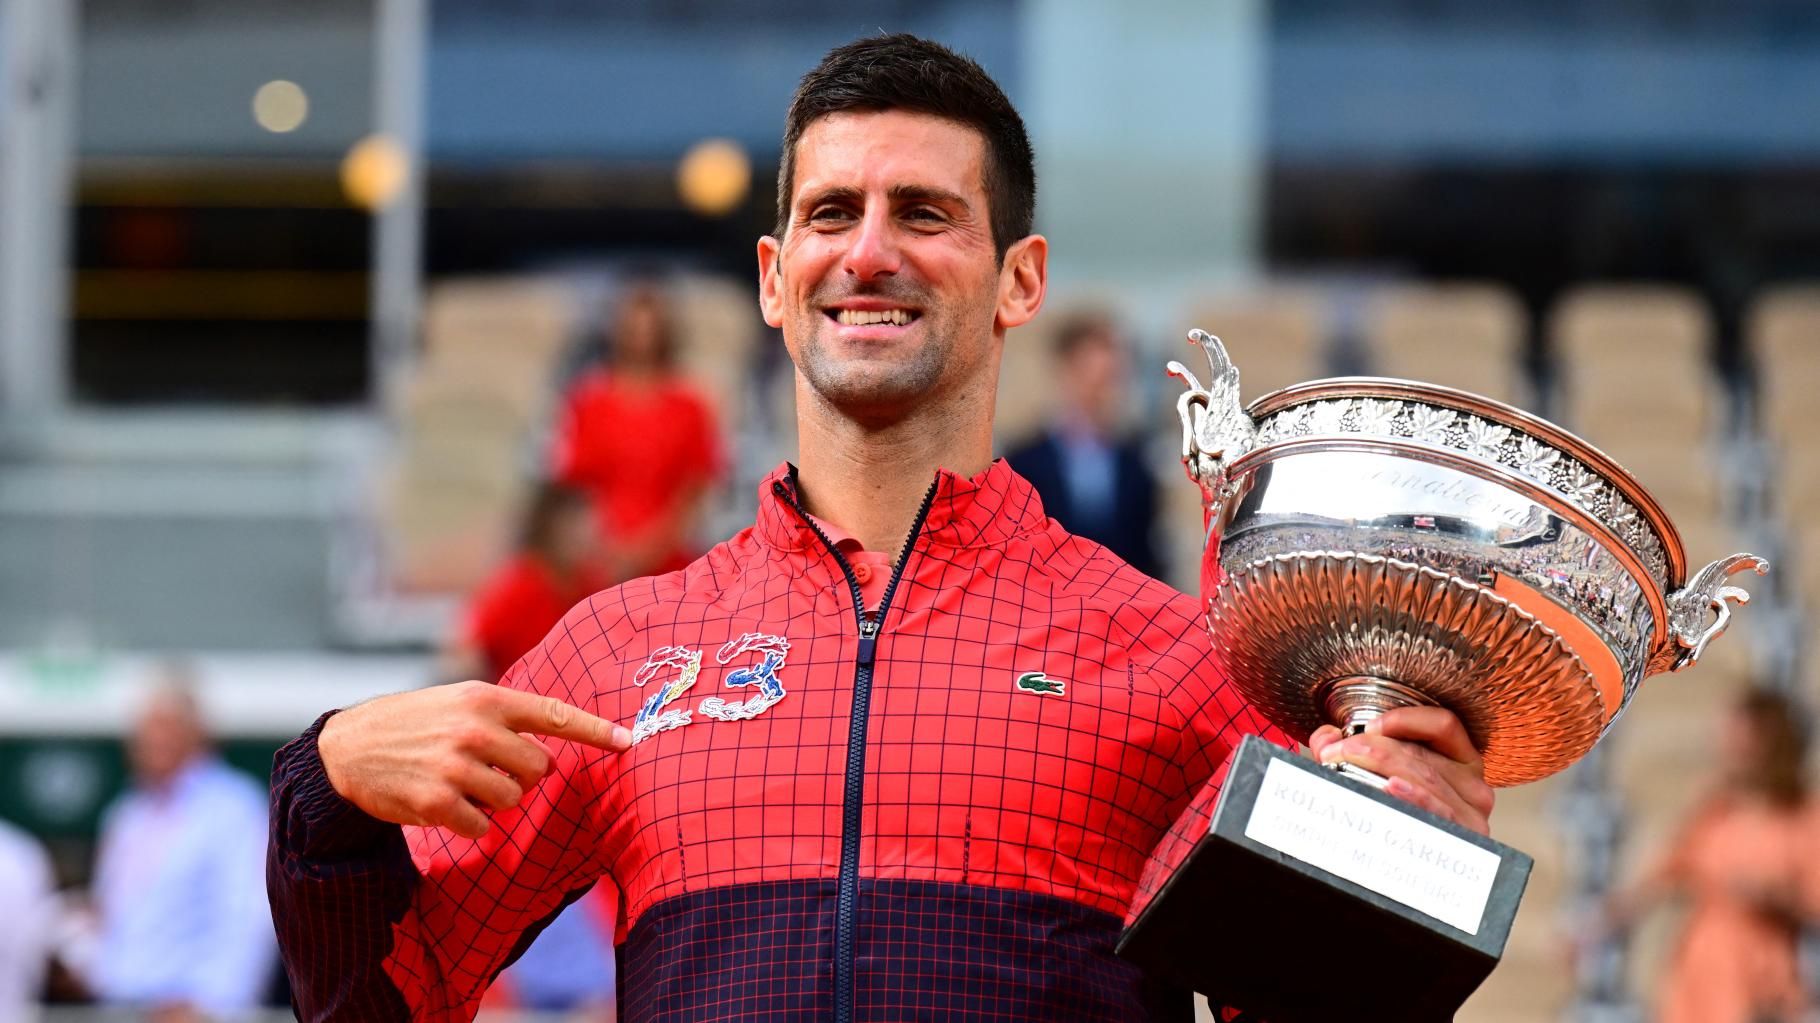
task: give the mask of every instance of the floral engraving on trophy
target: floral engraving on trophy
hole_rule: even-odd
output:
[[[1549,470],[1561,457],[1560,452],[1541,443],[1532,437],[1525,436],[1521,440],[1517,455],[1517,468],[1527,476],[1546,483],[1549,477]]]
[[[1349,400],[1341,400],[1315,403],[1308,419],[1308,433],[1313,434],[1335,434],[1345,432],[1343,425],[1353,403]]]
[[[1448,435],[1450,428],[1454,426],[1458,415],[1454,410],[1430,406],[1413,406],[1414,410],[1410,422],[1411,438],[1421,442],[1438,445],[1448,446]]]
[[[1594,501],[1599,497],[1605,486],[1603,480],[1580,464],[1575,462],[1568,473],[1567,485],[1560,488],[1569,498],[1591,510]]]
[[[1396,401],[1375,399],[1366,399],[1360,403],[1356,420],[1356,427],[1359,432],[1376,435],[1391,435],[1394,431],[1394,421],[1402,409],[1402,403]]]
[[[1498,460],[1500,452],[1506,440],[1512,436],[1512,432],[1508,427],[1500,425],[1475,417],[1470,417],[1466,430],[1467,450],[1475,455],[1492,460]]]

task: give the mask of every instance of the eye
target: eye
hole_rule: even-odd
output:
[[[808,220],[812,222],[836,222],[852,218],[850,212],[838,206],[819,206],[809,212]]]
[[[937,223],[946,219],[941,212],[931,207],[920,206],[912,208],[905,213],[906,219],[932,223]]]

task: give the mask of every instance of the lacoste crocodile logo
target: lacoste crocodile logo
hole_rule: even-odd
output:
[[[1042,695],[1065,695],[1064,689],[1065,681],[1049,678],[1041,671],[1020,673],[1016,682],[1016,688]]]

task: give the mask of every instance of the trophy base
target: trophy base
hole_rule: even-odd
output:
[[[1247,737],[1235,755],[1211,818],[1184,815],[1200,833],[1177,863],[1162,865],[1161,887],[1137,911],[1116,947],[1118,954],[1147,970],[1274,1023],[1325,1023],[1340,1018],[1418,1022],[1448,1020],[1498,963],[1532,866],[1530,857],[1347,778],[1256,737]]]

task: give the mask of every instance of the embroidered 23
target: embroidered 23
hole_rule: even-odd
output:
[[[751,720],[781,700],[787,694],[776,672],[783,667],[791,644],[781,637],[760,633],[746,633],[724,644],[717,652],[716,661],[723,666],[741,655],[759,654],[760,661],[727,672],[724,684],[729,688],[749,688],[753,694],[743,701],[729,702],[718,695],[705,698],[697,707],[705,717],[721,721]],[[667,646],[654,651],[634,676],[634,684],[642,687],[670,671],[676,673],[642,704],[633,725],[633,740],[635,744],[657,733],[693,723],[692,710],[667,707],[694,686],[701,672],[702,652],[679,646]]]

